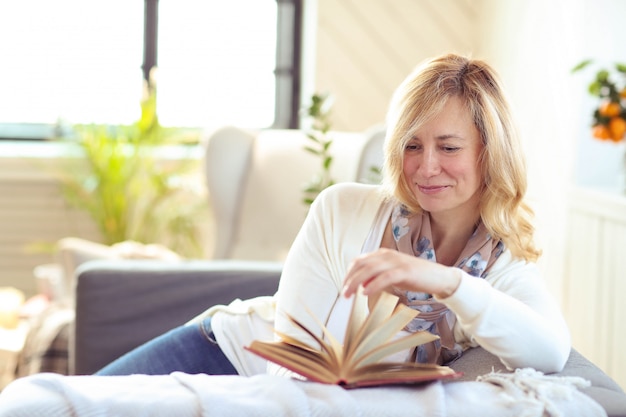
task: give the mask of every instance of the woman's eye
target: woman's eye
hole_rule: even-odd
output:
[[[405,150],[410,151],[414,151],[419,149],[418,145],[414,144],[408,144],[407,146],[406,144]]]
[[[450,153],[458,151],[460,149],[459,147],[449,146],[445,146],[441,148],[445,151],[445,152]]]

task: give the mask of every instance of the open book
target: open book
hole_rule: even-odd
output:
[[[307,333],[319,344],[319,348],[312,347],[290,336],[277,332],[282,341],[253,341],[246,349],[264,358],[288,369],[312,381],[331,384],[337,384],[348,388],[391,384],[418,383],[462,375],[445,366],[407,362],[388,362],[382,361],[390,355],[438,339],[438,336],[426,331],[416,332],[398,339],[392,340],[419,312],[397,302],[399,298],[386,292],[382,293],[369,314],[365,314],[357,307],[365,296],[359,290],[354,298],[342,344],[317,320],[323,332],[322,338],[292,317],[288,317],[295,325]]]

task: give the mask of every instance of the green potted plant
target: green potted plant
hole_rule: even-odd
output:
[[[305,185],[303,202],[309,206],[321,191],[335,183],[330,171],[333,161],[333,157],[331,153],[332,138],[329,134],[331,127],[331,122],[330,117],[332,105],[331,97],[327,94],[312,94],[310,105],[304,109],[305,115],[311,119],[311,127],[306,134],[310,144],[303,146],[306,151],[318,157],[321,164],[320,171]]]
[[[141,103],[141,118],[130,126],[84,125],[74,127],[75,136],[73,140],[65,139],[78,157],[67,160],[61,173],[62,193],[70,205],[89,214],[101,233],[103,243],[112,244],[128,240],[144,243],[160,243],[184,256],[193,257],[202,255],[201,233],[198,229],[199,217],[203,214],[204,200],[184,187],[193,166],[187,158],[169,158],[164,149],[177,144],[176,136],[160,126],[156,111],[156,90],[150,87]]]
[[[304,115],[311,119],[311,125],[306,135],[309,141],[304,147],[306,151],[318,157],[320,161],[320,171],[305,185],[303,201],[306,205],[310,205],[322,190],[336,183],[331,174],[331,167],[334,160],[331,151],[333,141],[332,137],[329,133],[331,130],[331,120],[332,98],[329,94],[322,94],[316,93],[311,96],[311,101],[308,107],[303,108]],[[369,169],[369,177],[365,179],[368,183],[375,184],[379,184],[382,180],[382,171],[380,167],[372,165]]]

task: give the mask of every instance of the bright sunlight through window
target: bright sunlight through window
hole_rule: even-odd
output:
[[[274,72],[276,53],[276,0],[229,0],[225,1],[189,0],[161,0],[159,13],[159,39],[157,87],[160,119],[165,125],[200,126],[224,123],[252,127],[264,127],[272,124],[274,115],[275,87]]]
[[[59,120],[75,123],[130,123],[138,118],[142,84],[141,66],[143,57],[143,0],[109,0],[105,1],[81,0],[0,0],[0,123],[54,123]],[[274,73],[276,40],[276,0],[161,0],[159,10],[157,90],[158,94],[158,113],[163,126],[200,127],[219,124],[234,124],[246,127],[265,127],[272,124],[274,115],[275,88]]]

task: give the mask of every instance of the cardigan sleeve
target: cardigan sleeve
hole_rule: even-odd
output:
[[[504,365],[510,369],[529,367],[548,373],[561,371],[567,361],[571,347],[569,330],[558,306],[541,279],[536,264],[513,260],[509,251],[505,251],[494,265],[485,279],[477,278],[464,273],[460,286],[452,296],[441,300],[456,314],[455,337],[457,341],[472,346],[478,344],[500,358]]]
[[[299,233],[295,239],[287,256],[276,296],[276,306],[275,329],[311,344],[315,343],[312,338],[292,325],[285,315],[290,315],[311,329],[319,329],[318,335],[322,334],[321,329],[315,318],[325,324],[342,290],[344,278],[351,261],[360,254],[364,243],[371,229],[381,203],[381,195],[376,186],[352,183],[342,183],[327,188],[314,201]]]

